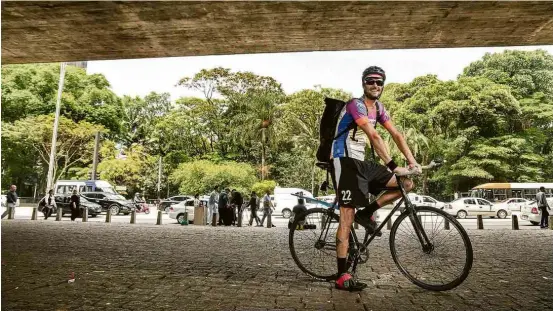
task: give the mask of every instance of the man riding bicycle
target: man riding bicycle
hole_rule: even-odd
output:
[[[347,271],[347,259],[350,228],[354,221],[363,226],[371,234],[377,226],[371,214],[381,207],[401,197],[400,191],[386,191],[371,204],[368,198],[369,194],[378,195],[383,187],[398,187],[394,173],[404,173],[414,170],[420,171],[420,166],[414,158],[403,136],[395,127],[382,103],[378,100],[382,93],[386,76],[384,70],[376,66],[371,66],[364,70],[362,76],[362,83],[364,94],[361,98],[355,98],[350,100],[342,111],[337,124],[336,133],[340,133],[348,128],[353,121],[357,126],[337,137],[332,146],[332,163],[334,172],[333,177],[337,190],[338,201],[340,206],[340,221],[336,235],[338,275],[335,285],[337,289],[353,291],[363,290],[368,285],[355,281]],[[375,129],[376,122],[381,124],[390,134],[398,147],[408,162],[408,168],[398,167],[387,152],[384,142]],[[384,162],[386,166],[373,162],[365,161],[365,148],[368,140],[376,153]],[[405,190],[410,191],[414,185],[411,179],[401,178]],[[365,208],[355,213],[357,208]]]

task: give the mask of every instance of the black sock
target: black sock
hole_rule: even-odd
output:
[[[340,275],[347,272],[347,259],[345,258],[337,258],[338,275]]]
[[[362,217],[371,217],[375,211],[379,209],[380,207],[377,201],[376,200],[370,204],[364,209],[357,212],[358,215]]]

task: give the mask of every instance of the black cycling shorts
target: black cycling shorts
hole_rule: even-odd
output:
[[[366,207],[370,203],[369,194],[378,195],[393,176],[393,173],[389,171],[387,167],[374,162],[362,161],[352,158],[347,157],[333,158],[334,182],[338,190],[337,194],[340,206],[358,208]]]

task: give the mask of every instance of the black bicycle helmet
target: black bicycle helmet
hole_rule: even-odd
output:
[[[363,79],[367,76],[372,74],[376,74],[381,75],[384,81],[386,80],[386,76],[385,71],[381,68],[377,66],[370,66],[363,71],[362,78]]]

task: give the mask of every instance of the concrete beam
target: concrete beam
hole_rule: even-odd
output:
[[[553,44],[553,2],[440,2],[436,1],[418,2],[332,2],[328,1],[254,2],[150,2],[146,1],[126,2],[99,1],[95,2],[24,2],[2,1],[2,63],[18,63],[137,58],[250,53],[340,50],[422,48],[536,45]]]

